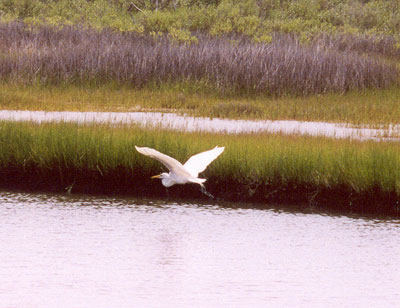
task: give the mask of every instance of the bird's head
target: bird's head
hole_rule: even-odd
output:
[[[167,173],[161,173],[161,174],[150,177],[153,179],[164,179],[169,178],[169,174]]]
[[[169,187],[175,184],[174,183],[170,178],[170,175],[167,173],[161,173],[161,174],[153,176],[150,178],[154,179],[158,178],[162,180],[162,184],[166,187]]]

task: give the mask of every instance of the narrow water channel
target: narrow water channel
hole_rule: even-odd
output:
[[[58,307],[62,308],[83,307],[317,307],[398,307],[400,296],[400,221],[361,217],[352,217],[274,208],[262,210],[245,208],[236,204],[199,204],[168,201],[0,192],[0,307]]]
[[[15,121],[52,122],[75,122],[82,123],[86,122],[105,123],[135,123],[146,127],[150,126],[185,131],[197,131],[216,132],[233,134],[242,133],[258,133],[262,132],[305,135],[316,136],[322,136],[334,138],[348,138],[366,140],[400,140],[400,125],[393,125],[386,128],[354,127],[344,123],[311,122],[297,121],[244,120],[223,119],[215,118],[183,116],[172,113],[148,112],[60,112],[26,111],[0,110],[0,120]]]

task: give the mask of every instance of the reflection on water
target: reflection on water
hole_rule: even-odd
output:
[[[271,133],[294,134],[317,136],[322,136],[336,138],[349,138],[365,140],[386,140],[399,141],[400,131],[400,125],[389,125],[387,129],[379,128],[371,128],[367,126],[358,128],[342,123],[310,122],[289,120],[281,121],[261,120],[257,121],[253,120],[240,120],[184,116],[172,113],[150,112],[69,112],[22,111],[0,110],[0,120],[44,122],[76,122],[81,123],[85,122],[106,123],[135,123],[144,126],[149,126],[173,129],[181,131],[196,131],[221,132],[233,134],[240,133],[255,133],[266,132]]]
[[[397,307],[400,296],[400,223],[396,221],[336,216],[285,211],[248,209],[205,204],[180,204],[162,201],[41,195],[2,192],[0,199],[0,239],[2,246],[0,253],[0,307],[228,307]]]

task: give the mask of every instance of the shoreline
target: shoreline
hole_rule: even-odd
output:
[[[285,136],[278,134],[220,134],[201,132],[180,132],[158,128],[148,129],[137,126],[98,124],[82,125],[75,123],[41,123],[0,121],[0,188],[55,192],[158,197],[169,197],[207,199],[201,192],[198,185],[173,186],[168,191],[158,182],[150,177],[163,171],[161,164],[136,152],[133,145],[152,147],[183,162],[193,155],[219,145],[227,147],[225,152],[201,175],[207,179],[206,188],[217,200],[238,202],[270,204],[301,204],[305,207],[340,210],[344,213],[367,213],[400,217],[400,154],[397,143],[299,136]]]
[[[223,179],[209,176],[206,183],[207,189],[215,198],[210,198],[202,193],[197,184],[175,185],[167,189],[159,183],[149,179],[149,174],[142,175],[134,174],[129,170],[121,168],[105,173],[101,173],[96,170],[45,170],[38,168],[21,168],[13,167],[0,169],[0,184],[1,190],[13,190],[36,193],[79,194],[98,196],[146,198],[188,200],[197,200],[203,202],[224,202],[245,204],[260,209],[274,207],[278,210],[280,205],[284,207],[295,207],[305,211],[310,210],[324,212],[334,212],[339,215],[362,215],[400,218],[400,199],[396,193],[380,191],[379,187],[366,192],[354,192],[349,187],[339,186],[334,188],[318,187],[310,185],[300,185],[296,183],[257,183],[252,186],[229,179]]]

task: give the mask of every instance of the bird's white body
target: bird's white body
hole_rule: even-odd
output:
[[[162,183],[165,187],[169,187],[174,185],[177,184],[196,183],[201,185],[202,183],[206,181],[206,179],[196,178],[190,175],[191,174],[183,175],[185,174],[178,175],[180,174],[173,173],[169,172],[171,173],[163,173],[156,177],[162,178],[161,179]]]
[[[224,151],[224,147],[218,147],[218,146],[211,150],[197,154],[189,158],[189,160],[183,165],[175,159],[169,156],[148,147],[135,147],[137,151],[142,154],[153,158],[159,161],[169,169],[170,173],[163,173],[152,178],[160,178],[164,187],[169,187],[176,184],[197,183],[203,188],[204,188],[203,184],[207,179],[198,178],[198,174],[206,169],[206,167]]]

